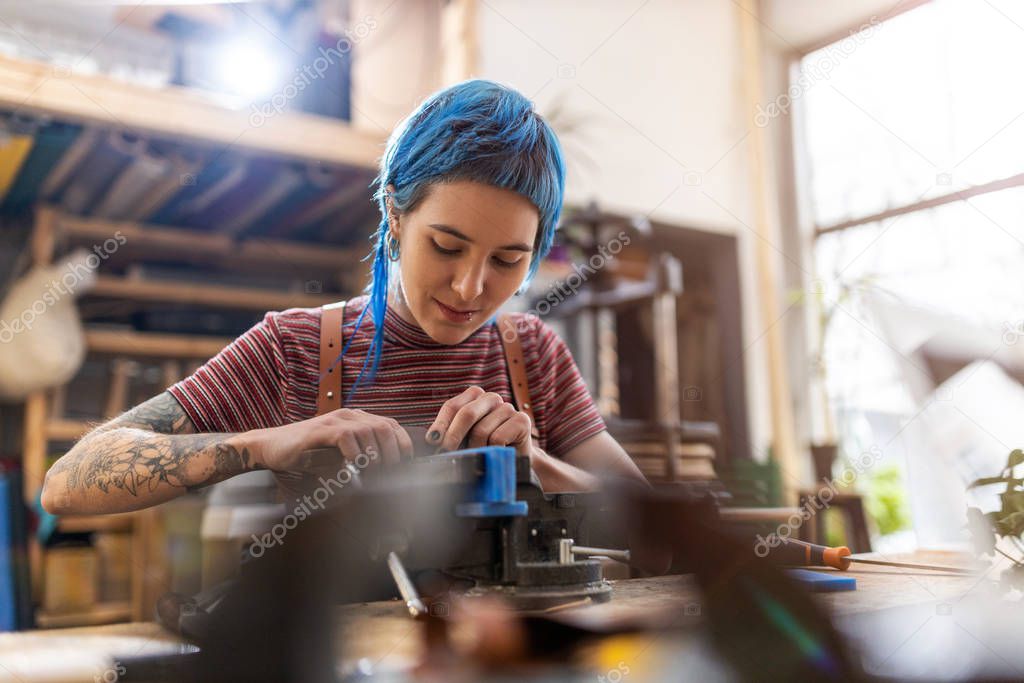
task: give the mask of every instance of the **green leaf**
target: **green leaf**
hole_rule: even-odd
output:
[[[1024,491],[1008,491],[1000,495],[1003,511],[1009,513],[1024,512]]]
[[[1004,523],[1004,518],[1008,516],[1008,514],[1002,510],[985,513],[984,517],[996,536],[1006,536],[1010,527]]]
[[[1018,449],[1014,449],[1010,454],[1007,463],[1007,468],[1011,470],[1018,465],[1024,463],[1024,450]]]
[[[1024,531],[1024,512],[1015,512],[1008,515],[1001,520],[1001,524],[1006,530],[1005,535],[1020,536]]]

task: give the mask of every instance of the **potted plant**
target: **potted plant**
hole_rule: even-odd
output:
[[[1012,564],[1002,574],[1000,580],[1004,588],[1024,589],[1024,502],[1024,474],[1017,470],[1024,462],[1024,450],[1015,449],[1009,454],[1006,465],[998,476],[980,478],[970,484],[967,489],[991,485],[1003,485],[1003,491],[999,496],[1001,504],[999,509],[985,513],[976,507],[968,507],[967,512],[968,528],[975,546],[981,555],[994,557],[994,552],[1010,560]],[[1013,548],[1015,557],[998,546],[1002,540]]]
[[[833,298],[827,297],[824,282],[817,279],[810,291],[813,308],[810,313],[816,316],[816,334],[815,347],[811,357],[812,380],[811,393],[816,405],[820,429],[810,445],[816,480],[831,479],[834,465],[838,457],[839,447],[835,413],[829,393],[826,354],[829,336],[836,312],[848,304],[872,284],[874,279],[871,275],[845,281],[837,278],[838,290]],[[797,295],[803,300],[807,299],[806,292],[802,291]]]

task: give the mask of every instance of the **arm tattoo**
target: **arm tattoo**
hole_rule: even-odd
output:
[[[173,395],[165,391],[99,427],[96,431],[106,431],[110,429],[126,427],[133,427],[163,434],[195,434],[198,430]]]
[[[78,453],[70,453],[55,464],[51,473],[67,472],[67,493],[75,489],[82,490],[94,487],[107,494],[117,488],[133,496],[152,493],[162,484],[174,487],[193,489],[218,482],[252,468],[252,461],[247,448],[239,449],[225,442],[232,434],[200,434],[171,437],[134,430],[126,430],[111,443],[108,438],[104,445],[113,455],[106,457],[97,457],[86,449]],[[199,464],[204,458],[209,463],[205,467]]]
[[[164,392],[98,428],[85,437],[76,447],[57,462],[46,475],[66,472],[66,491],[69,497],[72,490],[83,491],[94,487],[105,493],[119,489],[135,497],[153,492],[162,485],[185,488],[191,490],[221,481],[254,467],[249,451],[226,442],[233,434],[199,433],[172,395]],[[94,435],[103,437],[103,454],[88,443]],[[107,433],[117,429],[122,430],[115,434]]]

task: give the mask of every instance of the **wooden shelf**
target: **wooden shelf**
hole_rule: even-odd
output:
[[[794,507],[781,507],[759,508],[754,507],[736,508],[723,507],[718,510],[721,520],[727,523],[755,523],[762,522],[777,523],[784,522],[793,516],[800,514],[802,508]]]
[[[100,242],[120,231],[126,242],[119,250],[126,250],[133,259],[140,259],[156,256],[162,258],[180,258],[196,264],[212,265],[240,270],[277,268],[293,271],[340,271],[358,266],[366,252],[321,245],[316,246],[260,237],[240,242],[227,234],[141,224],[75,217],[55,212],[55,228],[57,232],[87,241]]]
[[[122,513],[107,515],[83,515],[61,516],[58,521],[58,526],[61,531],[71,533],[99,531],[97,532],[109,532],[132,531],[135,520],[133,513]]]
[[[679,481],[713,481],[718,478],[713,466],[713,459],[706,459],[702,458],[692,459],[678,458],[676,464],[677,477]],[[669,469],[669,463],[666,457],[654,457],[634,456],[633,460],[645,477],[652,481],[663,482],[672,480]]]
[[[282,292],[201,283],[195,284],[184,282],[143,280],[104,275],[97,275],[95,283],[86,296],[108,297],[126,300],[153,302],[165,302],[261,311],[286,309],[296,307],[318,307],[336,300],[337,296]]]
[[[125,321],[133,310],[154,302],[231,310],[239,314],[320,306],[343,297],[303,292],[301,282],[313,280],[348,291],[365,270],[361,237],[363,223],[376,223],[368,188],[385,145],[386,133],[363,132],[342,121],[296,112],[282,112],[254,122],[249,108],[234,108],[200,91],[176,87],[152,88],[52,65],[0,56],[0,110],[35,120],[30,133],[41,150],[52,148],[57,156],[30,169],[26,160],[18,179],[33,186],[10,200],[14,207],[50,201],[55,206],[39,206],[29,246],[33,265],[47,266],[65,249],[103,243],[119,232],[125,239],[85,296],[101,309],[116,300],[114,320]],[[164,547],[166,534],[158,512],[145,510],[109,516],[63,516],[57,523],[64,532],[129,532],[132,539],[131,601],[102,602],[88,609],[57,612],[37,611],[37,624],[43,628],[93,625],[147,618],[158,596],[169,588]],[[126,409],[128,371],[116,368],[137,358],[166,359],[162,366],[165,384],[181,377],[181,368],[217,355],[233,338],[141,332],[103,325],[84,330],[88,352],[114,357],[108,401],[101,413],[109,417]],[[65,401],[54,392],[38,391],[27,398],[24,425],[25,500],[36,501],[54,443],[75,441],[90,430],[92,422],[63,418]],[[221,270],[234,280],[238,271],[259,276],[261,281],[283,280],[301,283],[292,290],[194,282],[187,273],[171,280],[108,275],[132,270],[137,263],[158,272],[170,264]],[[45,582],[47,549],[36,540],[30,546],[31,581],[38,595]],[[209,176],[225,181],[224,195],[194,207],[197,179]],[[103,175],[103,188],[91,186],[71,192],[76,182],[98,180],[92,174]],[[115,169],[104,156],[111,148],[126,165]],[[108,219],[65,214],[58,205]],[[276,238],[285,233],[301,237],[301,242]],[[359,250],[335,246],[340,240],[359,246]],[[126,151],[115,142],[137,139]],[[135,217],[137,222],[109,219]]]
[[[129,331],[97,329],[86,328],[85,335],[88,352],[130,356],[209,359],[234,340],[228,338]]]
[[[22,60],[0,56],[0,108],[21,112],[32,111],[75,122],[99,124],[138,133],[148,133],[171,139],[188,139],[222,149],[230,147],[278,155],[294,159],[322,162],[374,170],[386,140],[384,136],[356,130],[346,123],[324,117],[295,112],[284,112],[268,117],[257,128],[250,122],[250,109],[230,109],[217,103],[202,92],[179,87],[148,88],[101,75],[86,75],[58,69],[56,65]]]
[[[101,603],[87,610],[72,612],[50,613],[41,609],[36,612],[37,625],[41,628],[57,628],[103,624],[131,620],[132,614],[132,607],[130,601]]]
[[[89,422],[82,420],[60,419],[48,419],[45,425],[45,432],[47,440],[64,441],[76,441],[93,428]]]

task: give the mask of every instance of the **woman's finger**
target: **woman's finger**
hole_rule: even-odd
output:
[[[382,451],[382,447],[377,441],[372,424],[365,422],[362,416],[355,420],[349,421],[349,430],[355,437],[359,444],[359,454],[363,454],[371,458],[375,455],[379,458]],[[354,456],[350,461],[354,461]]]
[[[532,445],[531,426],[530,417],[524,412],[518,411],[492,431],[488,441],[488,445],[506,445],[515,447],[518,455],[530,456],[530,449]]]
[[[398,443],[400,455],[403,459],[411,459],[415,453],[415,449],[410,434],[395,420],[390,418],[386,418],[388,422],[389,427],[394,433]]]
[[[504,399],[496,393],[487,393],[461,407],[452,420],[442,437],[441,446],[442,450],[456,450],[477,422],[504,403]]]
[[[504,423],[511,417],[516,414],[515,408],[510,403],[505,402],[482,417],[469,431],[467,445],[472,448],[476,448],[489,445],[489,438],[494,430]]]
[[[442,406],[436,418],[428,429],[426,437],[427,442],[433,445],[440,445],[452,421],[461,409],[473,401],[483,396],[486,392],[480,386],[471,386],[458,395],[446,401]]]
[[[379,456],[383,464],[390,465],[397,464],[401,459],[401,450],[397,436],[386,418],[383,418],[374,416],[370,423],[373,429],[375,439],[382,449]]]
[[[344,429],[336,433],[335,438],[335,443],[347,462],[352,462],[360,453],[360,445],[358,440],[355,435],[346,429]],[[339,463],[339,467],[344,467],[345,463]]]

